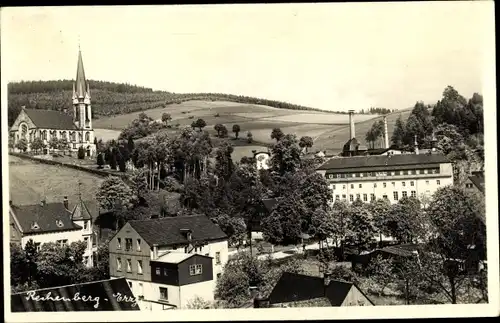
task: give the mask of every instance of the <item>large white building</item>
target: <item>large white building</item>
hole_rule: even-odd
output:
[[[93,265],[93,255],[96,250],[96,245],[95,236],[93,232],[93,224],[92,215],[87,206],[82,200],[79,200],[74,207],[70,208],[66,196],[63,201],[59,203],[47,203],[42,200],[39,204],[31,205],[16,205],[11,202],[9,207],[10,229],[10,242],[20,244],[23,249],[29,240],[33,240],[38,250],[42,244],[52,242],[62,245],[67,245],[73,242],[82,241],[86,242],[87,247],[84,253],[84,262],[89,267]]]
[[[94,143],[94,131],[92,125],[92,113],[90,91],[89,83],[86,81],[81,52],[79,51],[76,81],[73,85],[73,89],[72,102],[73,106],[72,113],[68,111],[45,110],[39,109],[22,109],[9,131],[10,138],[14,148],[19,141],[24,139],[27,145],[26,151],[32,151],[32,144],[36,138],[40,138],[46,147],[40,153],[47,153],[50,148],[50,142],[54,139],[66,139],[68,146],[63,150],[70,151],[76,151],[83,146],[87,156],[93,156],[96,151],[96,146]],[[19,151],[18,148],[13,149]]]
[[[453,184],[453,172],[452,163],[442,154],[393,154],[380,156],[364,156],[332,158],[318,168],[317,172],[325,176],[333,195],[334,201],[341,200],[352,202],[358,199],[364,202],[369,202],[376,199],[385,198],[394,204],[405,196],[423,199],[428,198],[440,187]]]
[[[203,215],[170,217],[157,219],[130,221],[110,240],[109,248],[110,252],[109,259],[110,277],[125,277],[134,294],[139,301],[140,308],[148,310],[161,310],[186,308],[188,303],[199,297],[206,301],[213,301],[217,278],[221,276],[224,266],[228,260],[228,244],[227,237],[222,230],[207,217]]]

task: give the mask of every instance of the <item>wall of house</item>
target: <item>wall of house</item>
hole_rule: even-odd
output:
[[[151,281],[150,260],[151,248],[133,228],[132,228],[128,222],[110,241],[109,246],[109,260],[110,276],[125,277],[128,279]],[[126,251],[126,238],[132,238],[132,246],[131,250]],[[127,259],[130,259],[131,263],[131,271],[127,273]],[[142,275],[138,270],[138,260],[142,261]],[[121,270],[118,270],[117,261],[121,261]],[[140,241],[140,250],[138,250],[138,238]],[[118,239],[122,240],[119,248],[118,244]]]
[[[363,294],[359,289],[354,286],[352,286],[344,301],[341,306],[373,306],[370,302]]]
[[[19,229],[12,214],[9,211],[10,236],[10,242],[21,245],[22,238],[22,234]]]
[[[178,269],[179,285],[184,286],[182,285],[194,284],[199,283],[203,281],[209,281],[213,280],[213,273],[212,258],[199,256],[194,256],[187,259],[178,264]],[[202,273],[197,275],[190,275],[190,265],[202,265]]]
[[[189,302],[193,301],[196,296],[202,298],[203,300],[211,302],[214,301],[214,280],[210,281],[206,281],[194,284],[186,285],[180,287],[180,295],[179,297],[180,301],[179,308],[186,308]]]
[[[88,257],[88,263],[91,264],[93,263],[93,253],[97,248],[93,246],[93,238],[94,240],[92,221],[90,220],[76,220],[78,221],[74,221],[74,223],[82,227],[80,233],[82,237],[82,241],[84,241],[86,237],[87,239],[87,247],[84,253],[84,257]],[[87,228],[85,228],[85,222],[87,222]]]
[[[170,285],[179,286],[179,277],[178,264],[165,263],[160,261],[150,261],[151,269],[151,281],[155,283],[165,284]],[[159,271],[159,275],[158,273],[157,269]]]
[[[33,234],[27,234],[23,236],[22,241],[22,247],[24,248],[27,242],[32,239],[34,243],[38,243],[42,244],[51,242],[55,242],[58,240],[62,240],[67,239],[69,244],[73,242],[83,241],[83,236],[82,238],[81,230],[73,230],[71,231],[60,231],[47,233]]]

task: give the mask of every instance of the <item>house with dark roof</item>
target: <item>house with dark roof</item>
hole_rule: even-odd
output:
[[[265,301],[271,307],[318,307],[333,306],[337,307],[342,306],[373,306],[374,304],[359,288],[356,284],[337,280],[332,280],[327,277],[324,278],[288,272],[284,272]]]
[[[470,192],[476,192],[484,195],[485,191],[485,182],[484,171],[475,171],[470,174],[472,175],[467,178],[467,179],[465,183],[465,189]]]
[[[366,202],[381,198],[387,199],[392,203],[396,203],[403,197],[416,197],[424,201],[424,197],[429,197],[440,187],[453,184],[453,172],[452,163],[443,154],[435,154],[395,154],[331,158],[318,168],[317,172],[325,177],[332,191],[334,200],[344,200],[350,203],[359,200]]]
[[[92,125],[92,113],[90,91],[90,87],[85,76],[81,51],[79,51],[77,67],[77,73],[75,82],[73,85],[73,97],[67,99],[72,101],[73,108],[71,112],[64,110],[56,110],[26,109],[24,106],[9,130],[9,135],[14,147],[14,151],[20,151],[16,144],[23,140],[26,144],[26,151],[32,151],[36,150],[36,153],[45,154],[50,150],[76,151],[82,146],[88,156],[93,156],[96,151],[96,146],[94,143],[94,131]],[[40,139],[45,147],[40,149],[40,147],[33,147],[32,145],[36,138]],[[57,149],[51,148],[49,144],[52,140],[59,140],[60,144]],[[64,148],[62,143],[65,143]]]
[[[128,282],[134,294],[140,300],[141,307],[149,310],[183,308],[197,296],[209,301],[214,300],[214,292],[217,279],[221,276],[223,268],[228,260],[228,244],[227,237],[221,229],[205,215],[193,215],[187,216],[170,217],[142,220],[130,221],[121,228],[110,241],[109,248],[109,265],[111,277],[124,277]]]
[[[39,204],[29,205],[16,205],[11,200],[9,207],[10,237],[10,241],[20,245],[23,249],[29,240],[32,240],[39,249],[43,243],[54,242],[61,245],[65,245],[78,241],[82,241],[86,243],[87,247],[83,255],[85,263],[89,266],[93,266],[93,255],[96,249],[96,245],[95,236],[93,230],[93,214],[89,209],[85,202],[80,199],[71,208],[66,196],[61,202],[51,203],[47,203],[43,199]]]
[[[23,312],[44,312],[103,311],[120,311],[141,310],[125,279],[123,278],[117,278],[80,284],[76,284],[22,292],[11,294],[11,311],[16,313]]]

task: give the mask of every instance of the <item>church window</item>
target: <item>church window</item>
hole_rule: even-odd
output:
[[[90,133],[88,132],[86,132],[85,137],[85,141],[88,142],[90,141]]]
[[[28,130],[28,128],[26,124],[23,124],[21,127],[21,136],[22,138],[26,138]]]

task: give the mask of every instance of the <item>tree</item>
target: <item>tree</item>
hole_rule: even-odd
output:
[[[234,126],[233,124],[232,130],[235,134],[236,139],[238,139],[239,131],[240,133],[241,129],[239,125],[235,124]]]
[[[67,139],[63,137],[58,140],[58,149],[63,152],[64,156],[66,153],[66,151],[70,149],[70,145]]]
[[[107,210],[113,210],[117,208],[122,206],[126,208],[131,207],[136,197],[133,193],[129,186],[122,181],[119,177],[113,176],[108,176],[101,184],[99,188],[97,193],[96,198],[101,208]]]
[[[94,137],[94,145],[96,145],[97,147],[98,141],[97,137]]]
[[[335,233],[335,220],[331,209],[324,210],[326,209],[319,208],[317,211],[312,214],[311,219],[311,230],[309,231],[319,242],[324,241],[328,238],[332,238]]]
[[[306,213],[302,217],[302,228],[303,232],[308,232],[313,214],[321,210],[328,213],[329,208],[329,204],[333,201],[332,196],[332,192],[327,181],[326,181],[325,177],[316,172],[314,172],[309,174],[305,173],[304,176],[297,172],[295,177],[300,176],[299,178],[295,180],[300,185],[298,189],[300,193],[300,197],[302,200],[306,209]]]
[[[109,279],[109,239],[97,245],[97,250],[94,256],[95,258],[95,264],[96,274],[98,278],[97,280],[105,279]]]
[[[247,133],[247,141],[248,143],[252,143],[253,141],[253,136],[251,132],[249,130]]]
[[[227,129],[223,124],[220,129],[220,137],[222,138],[226,138],[228,135],[228,131]]]
[[[48,145],[50,149],[54,150],[53,151],[58,149],[59,147],[59,142],[58,140],[54,135],[49,141]]]
[[[265,240],[273,244],[285,245],[296,244],[301,241],[302,225],[302,219],[307,211],[305,205],[298,195],[294,194],[294,195],[281,199],[269,216],[263,219],[261,223],[263,236]]]
[[[104,163],[104,158],[103,153],[99,152],[97,155],[97,161],[98,169],[102,169],[104,165],[105,161]]]
[[[307,154],[308,148],[311,148],[313,145],[313,139],[309,136],[304,136],[302,137],[301,137],[299,142],[299,146],[304,149],[305,148]]]
[[[83,147],[81,145],[78,149],[78,154],[77,152],[78,159],[84,159],[85,157],[85,151]]]
[[[280,128],[274,128],[271,133],[271,139],[275,139],[278,142],[285,136],[283,132]]]
[[[361,251],[366,250],[371,243],[376,232],[376,230],[373,224],[373,220],[370,211],[363,207],[351,207],[348,212],[348,216],[346,220],[346,224],[347,232],[345,239],[347,244],[358,248],[358,252],[361,253]]]
[[[371,259],[369,264],[366,270],[377,282],[380,287],[378,291],[378,295],[381,296],[388,284],[395,280],[394,268],[394,264],[391,258],[384,259],[380,255]]]
[[[288,172],[294,172],[300,168],[301,160],[300,156],[301,154],[301,150],[298,144],[298,141],[295,135],[291,134],[287,134],[275,143],[271,148],[270,167],[272,171],[281,176]]]
[[[250,283],[248,275],[244,271],[242,266],[233,262],[227,262],[222,273],[221,277],[217,280],[215,293],[215,297],[225,301],[228,303],[228,307],[233,307],[235,308],[246,302],[249,298],[249,291]]]
[[[195,127],[199,128],[200,131],[207,125],[205,121],[206,120],[204,120],[200,118],[195,121]]]
[[[371,149],[375,147],[375,142],[384,135],[384,121],[380,120],[373,123],[372,126],[365,136],[365,140],[371,145]]]
[[[223,125],[219,123],[219,124],[214,125],[214,129],[217,133],[217,136],[220,137],[221,137],[221,131],[224,126]]]
[[[242,245],[246,235],[246,230],[247,230],[244,219],[240,217],[231,217],[225,214],[221,214],[217,219],[217,223],[223,232],[228,236],[230,245],[235,245],[238,249]]]
[[[389,213],[390,213],[391,205],[388,199],[378,199],[370,202],[370,206],[369,207],[371,211],[373,217],[374,225],[378,232],[380,236],[380,242],[382,242],[382,234],[386,235],[390,235],[390,231],[387,226],[387,221]]]
[[[209,309],[214,307],[214,306],[211,302],[207,301],[202,298],[198,296],[195,296],[195,297],[187,302],[186,308],[189,309]]]
[[[122,154],[118,153],[117,152],[118,162],[119,171],[122,172],[126,172],[126,160]]]
[[[31,149],[35,151],[36,155],[37,154],[45,148],[46,146],[41,138],[37,137],[36,137],[31,144]]]
[[[127,147],[129,152],[131,153],[133,152],[135,147],[133,138],[131,137],[130,136],[127,140]]]
[[[23,152],[26,152],[28,147],[28,143],[27,143],[26,139],[22,138],[20,139],[19,139],[15,145],[15,148]]]
[[[419,239],[424,237],[425,233],[423,214],[421,208],[421,204],[418,199],[411,197],[404,197],[399,200],[397,204],[392,205],[386,220],[387,229],[392,237],[396,238],[400,243],[412,243]]]
[[[215,164],[215,168],[214,172],[216,176],[222,180],[228,181],[231,176],[233,172],[235,167],[231,157],[232,152],[233,154],[234,148],[229,143],[225,142],[216,150]]]
[[[396,121],[395,123],[394,130],[392,135],[391,140],[392,145],[394,145],[399,148],[403,146],[406,135],[405,128],[406,130],[405,124],[402,119],[400,115]]]
[[[171,115],[167,113],[163,113],[161,118],[162,122],[166,125],[168,125],[168,122],[173,119],[172,118]]]

